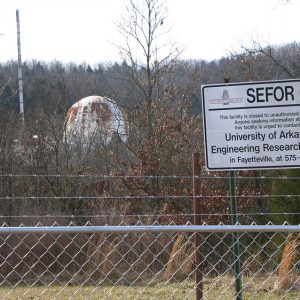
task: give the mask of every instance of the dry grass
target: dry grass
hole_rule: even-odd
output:
[[[41,286],[30,287],[26,286],[18,286],[14,288],[10,287],[0,287],[0,299],[7,299],[11,300],[18,299],[39,299],[43,300],[56,299],[75,299],[82,300],[89,299],[93,300],[100,299],[118,300],[116,299],[129,300],[137,299],[142,300],[155,299],[160,300],[173,299],[171,300],[195,299],[195,293],[194,282],[187,280],[180,282],[167,283],[162,281],[158,282],[146,283],[131,286],[127,285],[119,285],[107,284],[99,286],[61,286],[55,285],[47,287]],[[243,281],[243,295],[244,299],[263,299],[267,300],[284,299],[292,300],[299,299],[299,295],[297,291],[286,291],[279,292],[272,289],[272,286],[277,278],[256,278],[256,279],[245,277]],[[218,299],[227,300],[231,300],[235,298],[234,279],[227,276],[225,277],[216,277],[204,280],[204,299],[209,300],[214,300]]]
[[[289,289],[295,286],[299,286],[299,274],[295,267],[300,258],[298,250],[300,243],[300,234],[296,235],[290,234],[287,241],[283,252],[278,274],[278,280],[277,284],[279,289]]]

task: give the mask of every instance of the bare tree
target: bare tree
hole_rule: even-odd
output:
[[[175,62],[179,54],[179,52],[174,43],[170,43],[167,39],[167,33],[170,31],[166,28],[165,21],[167,14],[167,9],[163,0],[130,0],[127,5],[125,16],[117,26],[123,40],[123,44],[119,45],[120,52],[124,60],[131,67],[127,70],[131,73],[129,78],[137,87],[140,90],[143,101],[146,105],[146,109],[148,121],[148,135],[151,136],[153,128],[151,122],[153,118],[152,103],[161,97],[161,89],[160,83],[164,74],[169,71],[170,66]]]
[[[180,52],[176,46],[169,38],[170,31],[167,25],[167,11],[166,2],[162,0],[129,0],[126,10],[126,14],[117,26],[122,38],[123,42],[119,47],[124,62],[121,75],[125,80],[138,90],[136,102],[129,108],[129,138],[126,146],[131,154],[131,161],[127,161],[127,174],[141,175],[139,182],[128,180],[123,183],[132,194],[155,195],[163,195],[170,192],[171,187],[154,177],[146,180],[143,176],[174,174],[189,174],[191,152],[197,148],[194,136],[200,136],[200,121],[192,118],[190,114],[191,101],[191,95],[195,90],[196,74],[188,72],[185,66],[179,59]],[[137,213],[141,209],[155,211],[159,211],[164,204],[158,201],[149,201],[142,205],[140,200],[139,203],[129,203],[134,205],[127,210],[132,213]],[[188,188],[178,185],[173,187],[178,193],[181,188],[184,193],[188,193]],[[182,81],[184,74],[189,74],[192,78],[184,78],[184,85]]]
[[[242,51],[237,56],[241,58],[241,62],[246,66],[250,75],[251,64],[253,68],[258,65],[255,61],[259,60],[259,65],[264,65],[264,69],[268,64],[272,68],[276,67],[278,73],[283,73],[287,76],[291,78],[296,77],[299,73],[299,65],[291,60],[298,56],[299,60],[299,45],[293,44],[285,45],[287,46],[277,47],[269,45],[267,46],[263,46],[257,42],[253,42],[252,47],[242,47]],[[275,73],[272,73],[273,79],[279,75]],[[265,60],[264,62],[261,60]]]

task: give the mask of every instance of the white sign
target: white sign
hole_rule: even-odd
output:
[[[256,82],[247,83],[206,85],[202,86],[203,120],[205,144],[206,166],[208,170],[218,170],[284,168],[300,168],[300,80],[286,80],[284,81]]]

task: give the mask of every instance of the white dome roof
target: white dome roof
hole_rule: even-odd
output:
[[[99,96],[91,96],[84,98],[72,105],[67,114],[66,127],[66,133],[67,139],[71,139],[73,142],[76,138],[81,139],[99,139],[108,143],[110,142],[114,134],[118,134],[120,138],[124,143],[127,139],[128,131],[128,126],[125,113],[122,111],[114,101],[108,98]]]

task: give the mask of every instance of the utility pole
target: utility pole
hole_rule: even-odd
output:
[[[24,108],[23,93],[23,89],[22,70],[21,49],[20,29],[19,11],[17,8],[16,12],[17,32],[17,36],[18,56],[18,73],[19,93],[19,105],[21,118],[23,127],[24,127]]]

